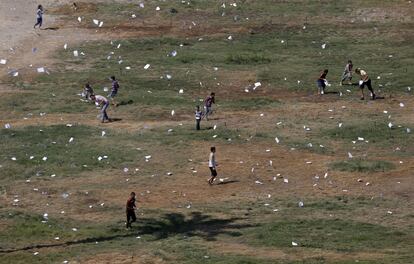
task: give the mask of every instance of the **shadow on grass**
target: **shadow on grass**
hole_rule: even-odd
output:
[[[55,31],[59,29],[59,27],[48,27],[46,28],[41,29],[44,30],[50,30]]]
[[[111,118],[111,120],[110,118],[111,122],[118,122],[123,120],[120,118]]]
[[[137,225],[138,223],[138,235],[152,235],[155,240],[161,240],[178,235],[182,235],[190,237],[200,237],[211,242],[218,235],[224,234],[232,236],[240,236],[241,233],[233,230],[239,230],[245,228],[254,227],[254,225],[246,224],[237,224],[236,221],[244,219],[242,218],[217,219],[199,212],[193,212],[187,219],[185,215],[178,213],[168,213],[160,217],[139,219]],[[117,229],[112,229],[116,234],[103,236],[86,238],[77,240],[51,244],[42,244],[32,245],[24,247],[12,249],[0,249],[0,253],[11,253],[21,251],[44,248],[50,248],[75,245],[109,241],[136,236],[137,234],[133,228],[134,233],[122,233],[121,229],[115,228]]]
[[[135,102],[133,100],[130,100],[126,101],[121,101],[118,106],[129,105],[129,104],[133,104]]]
[[[217,183],[216,185],[224,185],[228,184],[237,183],[240,181],[236,180],[231,180],[229,181],[225,181]]]
[[[154,236],[156,240],[163,239],[180,234],[191,237],[193,236],[197,236],[209,241],[214,240],[217,235],[221,234],[225,234],[233,236],[239,236],[242,234],[233,230],[234,228],[238,230],[244,228],[252,227],[254,225],[246,224],[236,224],[235,222],[243,218],[216,219],[198,212],[193,212],[188,220],[183,214],[177,213],[170,213],[163,216],[161,220],[147,219],[142,219],[139,234],[144,235],[149,234]]]

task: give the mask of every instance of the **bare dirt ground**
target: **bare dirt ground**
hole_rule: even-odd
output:
[[[34,0],[5,0],[1,2],[0,15],[3,20],[0,26],[0,36],[2,36],[0,43],[0,58],[7,59],[7,64],[0,67],[2,77],[6,74],[8,69],[16,69],[23,73],[33,73],[37,67],[46,67],[52,69],[54,61],[52,57],[54,51],[62,47],[66,43],[69,45],[90,40],[107,39],[109,35],[101,34],[97,34],[92,30],[68,27],[63,24],[57,16],[48,15],[48,9],[55,9],[59,6],[73,3],[73,1],[65,0],[46,0],[41,2],[45,9],[43,30],[33,29],[36,19],[36,9],[39,2]],[[1,91],[11,91],[6,85],[0,83]],[[104,1],[97,1],[90,1],[95,3],[106,2]],[[127,2],[121,0],[117,2]],[[110,3],[115,1],[106,1]]]

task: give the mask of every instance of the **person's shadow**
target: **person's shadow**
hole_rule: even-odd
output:
[[[59,27],[47,27],[45,28],[41,28],[41,30],[50,30],[55,31],[59,29]]]

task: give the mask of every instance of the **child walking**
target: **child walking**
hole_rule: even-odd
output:
[[[208,181],[209,184],[212,185],[214,181],[217,176],[217,173],[216,168],[217,164],[215,159],[215,155],[216,149],[215,147],[211,147],[210,151],[211,150],[209,158],[209,168],[211,173],[211,177]]]
[[[199,105],[198,107],[197,105],[195,113],[196,125],[196,130],[200,130],[200,124],[203,112],[202,114],[202,110],[201,112]]]
[[[205,109],[204,117],[205,115],[207,122],[208,120],[208,116],[212,114],[212,104],[215,104],[215,93],[213,92],[205,99],[204,104],[204,111]]]
[[[359,68],[356,68],[355,73],[359,75],[360,75],[359,87],[361,90],[361,100],[363,100],[365,99],[364,92],[364,88],[366,85],[368,89],[371,93],[371,96],[372,100],[376,100],[376,96],[372,87],[371,80],[368,75],[367,72]]]
[[[111,121],[108,116],[106,111],[109,106],[109,100],[104,97],[100,95],[92,95],[90,97],[91,99],[97,106],[101,107],[101,121],[102,123]]]
[[[36,28],[36,26],[40,26],[38,27],[41,28],[43,20],[43,9],[42,5],[38,5],[38,7],[36,13],[37,21],[33,28]]]
[[[91,96],[96,94],[94,94],[94,91],[90,84],[88,83],[85,84],[84,93],[85,99],[90,100],[91,100]]]
[[[131,192],[129,199],[127,200],[126,207],[126,218],[127,216],[126,228],[132,228],[131,223],[136,222],[136,217],[135,210],[137,209],[135,203],[136,200],[135,197],[136,196],[135,192]]]
[[[112,84],[111,93],[107,96],[112,100],[112,104],[115,106],[119,106],[118,105],[115,101],[114,98],[117,94],[120,87],[118,82],[115,77],[116,76],[111,76],[110,78],[112,82]]]
[[[348,84],[353,84],[351,83],[352,77],[352,75],[353,65],[351,60],[348,60],[348,62],[345,67],[341,80],[340,85],[344,85],[344,81],[347,80],[348,80]]]
[[[323,95],[325,92],[326,83],[325,85],[326,80],[326,77],[328,73],[328,69],[325,69],[325,70],[321,72],[319,78],[317,79],[318,93],[319,95]]]

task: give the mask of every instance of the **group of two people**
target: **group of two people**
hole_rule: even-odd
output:
[[[102,123],[109,122],[112,120],[108,117],[107,110],[110,104],[110,102],[108,99],[101,95],[95,95],[94,91],[90,84],[88,82],[85,86],[84,90],[83,95],[86,99],[93,102],[99,107],[100,107],[100,118]],[[117,106],[117,104],[114,100],[114,98],[117,94],[120,87],[118,82],[115,77],[116,76],[111,76],[110,79],[112,83],[111,91],[109,95],[108,94],[108,98],[112,100],[114,105]]]
[[[132,223],[137,221],[137,219],[135,211],[137,210],[136,201],[136,194],[135,192],[131,192],[129,197],[126,203],[126,227],[127,229],[132,227]],[[217,164],[215,156],[216,150],[216,149],[213,145],[210,149],[210,152],[208,164],[211,175],[210,179],[208,180],[208,184],[211,186],[214,182],[218,174],[216,168],[218,164]]]
[[[354,72],[360,76],[360,80],[358,84],[361,91],[361,100],[365,100],[365,97],[364,91],[365,85],[371,93],[371,96],[372,100],[376,100],[376,95],[372,87],[372,83],[371,80],[366,71],[360,68],[356,68]],[[340,85],[344,85],[344,81],[348,81],[347,85],[353,85],[352,80],[353,65],[351,60],[348,60],[348,62],[345,67],[341,80]],[[327,82],[326,77],[328,73],[328,69],[325,69],[325,70],[321,72],[319,77],[317,81],[318,91],[318,95],[323,95],[325,92],[326,84]]]
[[[202,119],[205,117],[208,122],[209,118],[209,117],[212,113],[212,105],[215,104],[215,94],[213,91],[204,101],[204,112],[200,110],[200,106],[196,106],[195,116],[196,122],[196,130],[200,130],[201,128],[200,124]]]

